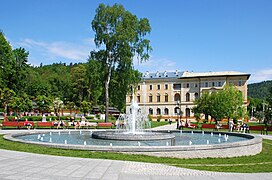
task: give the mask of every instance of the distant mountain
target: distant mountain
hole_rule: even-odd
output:
[[[272,87],[272,82],[271,80],[269,81],[265,81],[258,83],[248,84],[248,96],[252,98],[266,99],[269,94],[269,92]]]

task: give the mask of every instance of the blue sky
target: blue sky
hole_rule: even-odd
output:
[[[0,28],[13,47],[23,47],[30,52],[29,61],[32,65],[49,64],[56,62],[85,62],[91,50],[96,49],[93,42],[94,34],[91,28],[91,22],[95,14],[95,10],[100,3],[111,4],[118,3],[123,5],[126,9],[140,18],[145,17],[149,19],[152,29],[151,33],[148,37],[151,41],[152,51],[150,61],[141,64],[135,63],[135,67],[141,71],[169,71],[173,70],[201,72],[212,71],[238,71],[252,74],[249,83],[272,79],[272,0],[155,0],[127,0],[121,1],[69,0],[1,0],[0,23]]]

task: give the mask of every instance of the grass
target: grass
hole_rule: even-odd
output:
[[[167,121],[162,121],[158,122],[156,121],[152,121],[151,124],[151,128],[158,127],[159,126],[163,126],[169,124],[169,122]]]
[[[134,155],[117,153],[107,152],[96,152],[80,150],[72,150],[52,148],[41,146],[16,142],[8,141],[3,139],[3,134],[0,137],[0,148],[3,149],[10,150],[27,152],[41,154],[46,154],[60,156],[65,156],[86,158],[107,159],[117,160],[132,161],[142,162],[157,163],[193,169],[212,171],[227,172],[253,173],[266,172],[272,172],[272,140],[263,140],[263,149],[261,153],[253,156],[240,157],[232,158],[207,158],[199,159],[201,158],[191,159],[167,158],[157,157],[142,155]]]

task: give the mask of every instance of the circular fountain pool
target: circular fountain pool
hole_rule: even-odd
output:
[[[157,140],[123,140],[101,139],[92,138],[93,131],[89,130],[75,131],[64,130],[62,131],[49,131],[9,135],[4,136],[7,139],[26,143],[37,144],[52,147],[71,149],[78,149],[96,151],[106,151],[121,152],[137,154],[143,154],[168,157],[211,157],[228,157],[250,155],[258,154],[262,148],[262,142],[261,138],[246,134],[219,132],[189,131],[151,131],[155,134],[157,133],[173,136],[173,138]],[[114,131],[97,131],[103,134],[106,132],[114,133]]]

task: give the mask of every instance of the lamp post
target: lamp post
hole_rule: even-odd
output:
[[[44,99],[42,102],[42,116],[44,113]]]
[[[188,110],[188,105],[186,105],[185,114],[186,112],[186,125],[188,124],[187,120],[188,122],[188,113],[187,108]]]
[[[179,115],[179,118],[177,122],[177,129],[179,129],[179,123],[181,119],[181,104],[179,100],[177,102],[178,109],[177,110],[177,115]]]
[[[262,104],[263,106],[263,117],[262,121],[264,122],[265,116],[264,111],[265,113],[265,106],[269,105],[267,103],[266,104],[264,100]]]
[[[254,116],[254,112],[255,108],[256,107],[252,106],[251,116],[251,120],[253,120]]]

